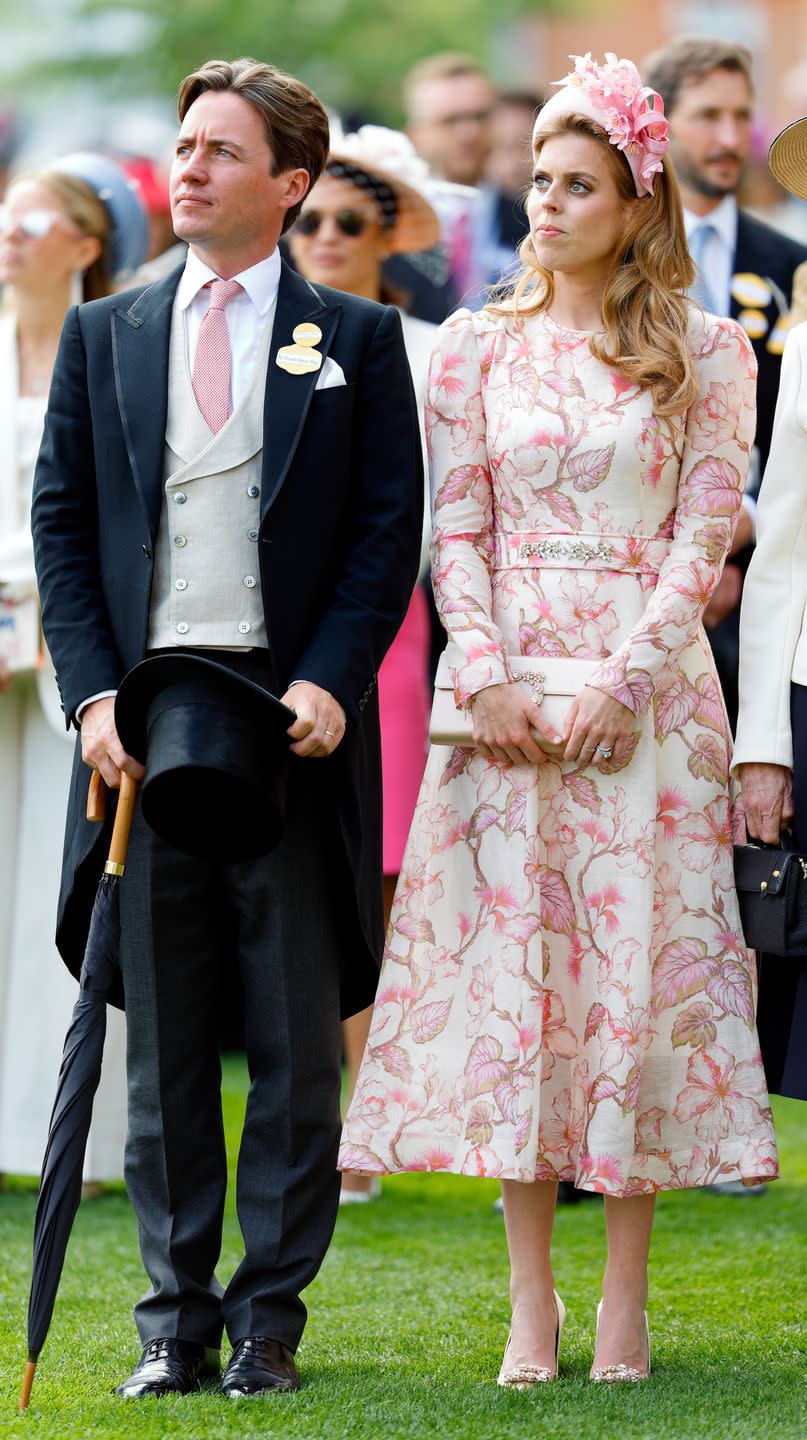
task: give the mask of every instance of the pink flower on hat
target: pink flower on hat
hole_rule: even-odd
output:
[[[669,124],[664,115],[663,101],[658,93],[643,85],[637,67],[630,60],[620,60],[611,52],[607,52],[605,64],[601,65],[588,53],[583,56],[571,56],[575,69],[556,85],[563,87],[581,87],[585,92],[612,144],[626,154],[634,174],[638,194],[653,194],[653,175],[663,170],[663,158],[669,142]]]

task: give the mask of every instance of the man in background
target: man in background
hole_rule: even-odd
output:
[[[741,210],[737,199],[750,149],[754,99],[751,52],[744,46],[710,37],[684,35],[649,57],[643,68],[643,80],[662,95],[671,131],[670,153],[681,186],[688,243],[699,274],[691,294],[710,314],[729,315],[742,323],[753,345],[758,364],[757,429],[749,489],[728,563],[704,617],[722,685],[732,728],[736,726],[739,641],[739,610],[743,579],[754,537],[755,499],[769,451],[785,336],[788,325],[794,271],[807,256],[806,248]]]
[[[541,98],[532,92],[511,90],[498,93],[492,119],[492,143],[486,173],[488,182],[499,195],[498,224],[500,241],[515,252],[529,229],[524,203],[525,196],[531,184],[533,166],[531,140],[536,115],[542,104]]]
[[[403,89],[407,133],[435,175],[452,185],[471,188],[477,194],[457,193],[434,198],[440,217],[452,284],[458,302],[477,309],[485,302],[485,287],[496,281],[515,259],[510,220],[502,227],[502,212],[513,204],[486,176],[493,143],[493,120],[496,103],[495,91],[485,69],[472,57],[457,53],[440,53],[418,63],[405,78]]]

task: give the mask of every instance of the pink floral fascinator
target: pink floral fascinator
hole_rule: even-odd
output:
[[[637,67],[629,60],[620,60],[612,53],[606,53],[605,65],[599,65],[588,52],[585,56],[569,56],[574,62],[574,71],[555,84],[559,87],[542,108],[537,118],[533,133],[533,143],[562,116],[577,114],[590,118],[605,130],[611,143],[624,153],[633,174],[638,197],[653,195],[653,176],[663,170],[663,158],[669,143],[669,124],[664,115],[663,100],[658,93],[643,85]]]

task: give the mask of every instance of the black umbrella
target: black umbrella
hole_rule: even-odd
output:
[[[28,1316],[28,1358],[19,1406],[23,1411],[29,1403],[37,1360],[50,1325],[70,1233],[80,1201],[84,1159],[94,1097],[100,1078],[106,1027],[107,998],[116,976],[119,939],[119,879],[123,873],[138,784],[123,773],[108,860],[95,899],[80,980],[80,990],[66,1038],[44,1159],[34,1227],[33,1267]],[[103,818],[103,782],[96,771],[92,778],[87,817],[93,819]]]

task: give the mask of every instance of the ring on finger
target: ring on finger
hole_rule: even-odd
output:
[[[604,759],[610,759],[613,752],[613,746],[604,746],[598,745],[595,750],[595,753],[601,754]]]
[[[334,732],[326,729],[324,733],[326,737],[333,738],[334,738]]]

